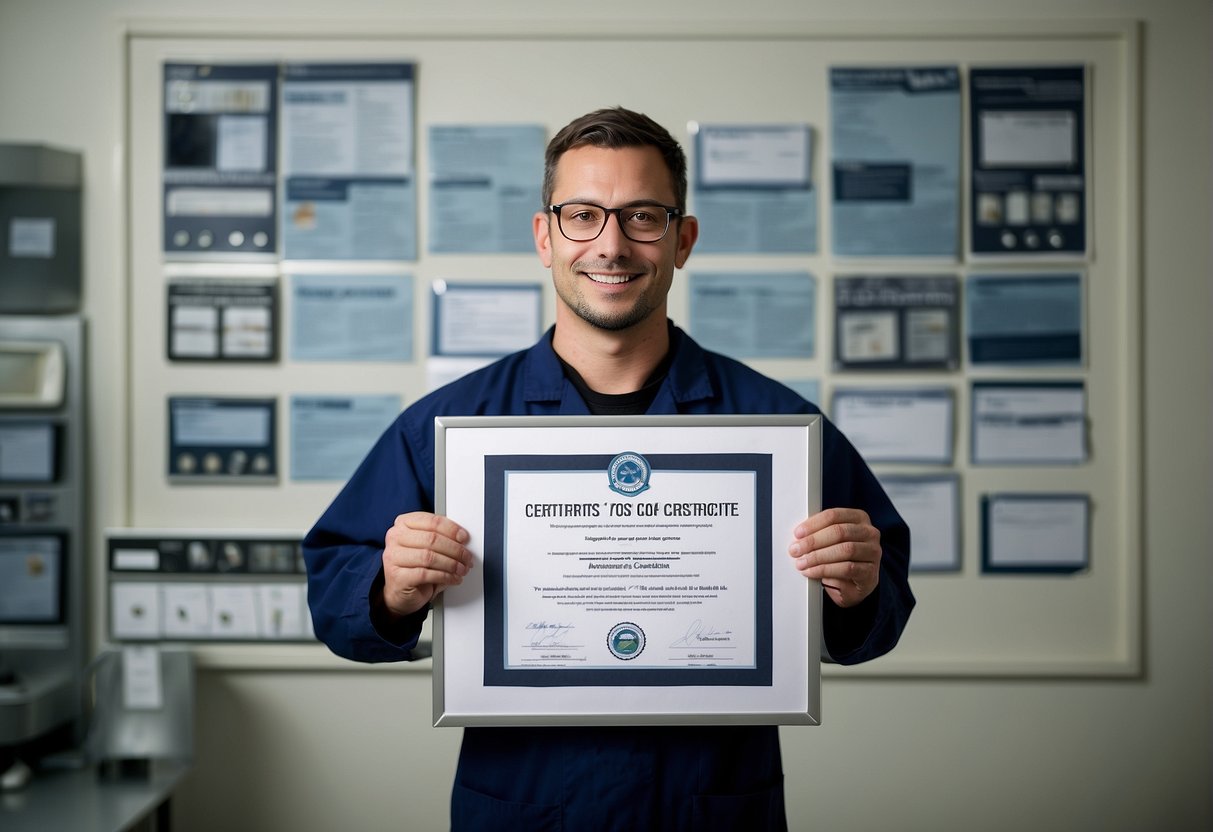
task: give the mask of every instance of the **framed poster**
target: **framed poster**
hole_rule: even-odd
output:
[[[163,69],[163,168],[162,251],[166,260],[231,260],[268,262],[276,258],[277,196],[278,66],[274,64],[215,64],[165,63]]]
[[[440,417],[436,419],[436,510],[466,527],[477,563],[461,585],[449,587],[440,597],[434,621],[434,725],[519,725],[746,723],[818,724],[820,708],[821,586],[798,575],[785,548],[797,523],[821,508],[821,416],[796,416],[518,417]]]
[[[167,353],[169,361],[223,361],[274,362],[278,356],[278,289],[276,279],[265,280],[202,278],[177,278],[167,283]]]
[[[971,153],[970,199],[971,253],[976,256],[1083,258],[1087,253],[1087,183],[1086,66],[973,67],[970,71],[969,106]]]

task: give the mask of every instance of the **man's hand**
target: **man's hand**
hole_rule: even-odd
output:
[[[832,508],[813,515],[797,526],[788,553],[795,559],[794,565],[805,577],[820,580],[831,600],[839,607],[849,607],[857,605],[876,589],[879,582],[881,554],[880,531],[872,525],[867,513],[860,509]]]
[[[397,517],[394,524],[385,534],[385,546],[382,559],[385,578],[383,600],[387,611],[393,616],[405,616],[420,610],[447,586],[460,584],[473,564],[472,554],[464,545],[469,539],[468,532],[448,518],[426,512],[411,512]]]

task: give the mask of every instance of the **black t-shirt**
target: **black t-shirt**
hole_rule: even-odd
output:
[[[673,362],[675,350],[671,348],[655,368],[641,388],[633,392],[618,394],[607,394],[592,390],[576,370],[557,355],[566,376],[575,387],[585,402],[591,414],[608,416],[641,415],[647,412],[668,372]]]

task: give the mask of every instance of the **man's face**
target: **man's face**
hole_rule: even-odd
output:
[[[600,235],[590,242],[573,242],[564,237],[553,214],[541,211],[533,218],[536,247],[544,266],[550,268],[558,297],[558,323],[570,312],[593,327],[613,331],[625,330],[657,314],[664,327],[666,300],[675,269],[683,267],[698,234],[695,218],[673,219],[664,237],[656,243],[637,243],[624,236],[615,215],[611,215]],[[650,146],[613,149],[582,145],[563,154],[556,165],[552,203],[583,202],[610,208],[643,203],[671,206],[675,204],[674,186],[659,150]]]

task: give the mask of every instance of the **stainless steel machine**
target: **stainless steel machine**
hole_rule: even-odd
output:
[[[0,144],[0,786],[19,786],[25,764],[50,751],[78,744],[82,739],[83,684],[87,648],[85,602],[87,479],[85,467],[85,324],[80,315],[80,155],[42,146]]]

